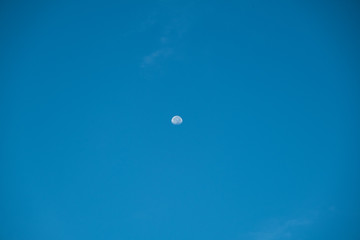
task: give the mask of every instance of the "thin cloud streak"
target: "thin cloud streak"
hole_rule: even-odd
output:
[[[170,48],[165,48],[165,47],[154,51],[150,54],[144,57],[141,66],[144,67],[154,64],[158,59],[164,59],[171,55],[173,52],[174,51]]]
[[[291,239],[294,229],[295,228],[308,225],[312,223],[313,222],[308,219],[293,219],[285,222],[281,224],[276,224],[261,231],[256,232],[252,232],[249,234],[252,240],[272,240],[287,239]]]
[[[143,68],[158,64],[158,61],[163,60],[167,58],[174,53],[174,49],[176,49],[176,43],[182,38],[187,31],[189,23],[189,18],[193,18],[189,14],[189,9],[195,5],[192,3],[179,10],[178,9],[174,10],[169,14],[164,14],[168,16],[160,22],[158,18],[164,17],[159,12],[155,11],[149,14],[148,18],[143,22],[142,27],[143,30],[160,24],[165,21],[166,23],[161,27],[162,31],[158,38],[159,45],[156,50],[152,51],[150,54],[146,55],[142,58],[141,67]]]

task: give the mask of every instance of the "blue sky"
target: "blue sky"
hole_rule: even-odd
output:
[[[158,1],[3,1],[0,6],[0,160],[0,239],[8,240],[49,239],[167,239],[278,240],[359,239],[360,204],[359,146],[360,127],[359,94],[360,58],[359,5],[353,1],[223,1]],[[175,127],[170,121],[173,115],[181,115],[184,123]]]

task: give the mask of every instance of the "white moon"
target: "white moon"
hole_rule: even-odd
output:
[[[177,116],[172,117],[171,122],[172,124],[177,125],[178,125],[182,124],[183,120],[181,117],[176,115]]]

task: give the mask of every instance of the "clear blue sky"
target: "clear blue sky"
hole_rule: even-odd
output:
[[[354,1],[264,1],[188,1],[184,0],[124,1],[1,1],[0,13],[0,240],[76,240],[80,239],[135,240],[319,240],[360,239],[360,106],[360,57],[359,4]],[[184,123],[175,127],[170,121],[173,115],[181,115]]]

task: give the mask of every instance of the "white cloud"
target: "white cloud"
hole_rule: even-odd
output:
[[[171,52],[173,52],[171,48],[161,48],[159,49],[154,51],[150,54],[148,55],[143,58],[142,67],[145,67],[154,64],[157,60],[162,58],[163,59],[167,57],[173,53]]]
[[[173,49],[177,47],[173,46],[182,38],[187,29],[187,16],[186,11],[181,11],[181,15],[180,13],[175,14],[175,12],[172,17],[168,18],[166,22],[165,22],[159,21],[159,14],[155,12],[151,13],[147,19],[143,24],[142,30],[152,27],[154,25],[159,25],[162,29],[161,35],[158,36],[158,40],[159,44],[158,48],[149,54],[143,57],[141,64],[141,67],[147,67],[158,63],[158,61],[166,59],[169,56],[174,53]]]
[[[310,220],[306,219],[293,219],[280,223],[274,223],[269,226],[265,227],[262,231],[252,232],[249,234],[252,240],[274,240],[287,239],[291,239],[294,230],[299,227],[308,225],[312,223]]]

